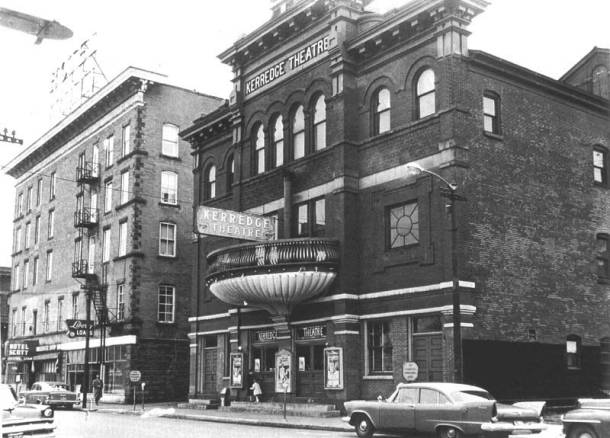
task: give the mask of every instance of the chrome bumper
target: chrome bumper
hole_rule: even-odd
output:
[[[547,425],[543,423],[526,422],[517,424],[513,423],[503,422],[499,422],[495,423],[484,423],[480,426],[482,430],[488,432],[509,432],[522,431],[539,432],[543,430],[547,429]]]

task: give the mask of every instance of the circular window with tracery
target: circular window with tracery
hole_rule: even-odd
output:
[[[419,227],[418,204],[415,202],[393,207],[389,210],[389,232],[390,230],[389,240],[390,248],[394,248],[417,244],[419,241]]]

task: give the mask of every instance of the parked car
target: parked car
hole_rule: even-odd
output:
[[[55,427],[53,416],[54,416],[53,410],[48,406],[42,405],[31,405],[18,402],[15,391],[8,385],[4,384],[0,384],[0,404],[2,411],[1,427],[3,438],[28,436],[34,438],[51,438],[55,437],[54,431]]]
[[[578,408],[570,411],[562,416],[563,430],[567,438],[603,438],[610,437],[610,398],[605,399],[578,399]]]
[[[37,382],[32,385],[31,390],[21,392],[20,397],[23,397],[26,403],[43,404],[49,405],[54,408],[59,407],[65,407],[69,409],[73,408],[73,406],[80,403],[77,392],[69,391],[66,384],[62,382]]]
[[[484,389],[475,386],[460,384],[439,382],[423,383],[400,383],[393,394],[387,399],[379,397],[377,401],[351,401],[344,403],[348,415],[342,419],[355,427],[356,434],[362,438],[370,438],[375,431],[404,434],[405,433],[435,434],[440,438],[458,438],[464,436],[481,436],[506,437],[514,432],[537,433],[547,428],[540,417],[544,402],[535,402],[524,404],[506,405],[500,404]]]

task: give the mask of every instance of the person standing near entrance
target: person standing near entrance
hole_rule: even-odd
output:
[[[99,377],[99,375],[96,375],[96,377],[93,381],[92,384],[93,388],[94,398],[96,406],[98,406],[99,400],[101,399],[103,390],[103,382]]]
[[[262,394],[262,390],[260,385],[257,379],[255,378],[253,383],[250,389],[251,389],[255,398],[256,403],[260,403],[260,397]]]

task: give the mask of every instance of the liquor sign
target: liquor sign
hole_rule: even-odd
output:
[[[331,390],[339,390],[343,389],[343,349],[339,347],[329,347],[324,349],[324,388]]]
[[[276,237],[277,225],[276,220],[270,217],[214,208],[205,206],[199,206],[197,211],[196,230],[199,234],[213,235],[255,241],[267,241],[272,240]]]
[[[311,64],[315,61],[321,59],[327,55],[330,47],[330,39],[328,35],[322,37],[315,41],[299,48],[284,58],[274,64],[267,66],[253,74],[248,75],[244,81],[244,92],[245,97],[249,97],[261,91],[271,84],[287,78]]]
[[[85,320],[75,319],[66,319],[66,324],[68,328],[67,334],[69,338],[80,337],[87,337],[87,330],[91,338],[94,334],[94,322]]]
[[[310,326],[302,327],[297,329],[297,337],[300,339],[318,339],[326,337],[326,325],[316,325],[314,326]]]

